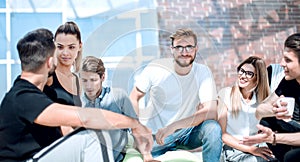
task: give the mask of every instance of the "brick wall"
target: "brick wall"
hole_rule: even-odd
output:
[[[171,57],[169,46],[170,42],[169,37],[172,32],[181,27],[188,27],[193,29],[197,33],[199,41],[198,45],[199,49],[196,60],[209,66],[214,74],[218,90],[223,87],[233,85],[236,79],[236,67],[242,60],[251,55],[256,55],[264,58],[267,64],[274,63],[279,63],[281,59],[281,52],[283,47],[283,43],[287,36],[295,32],[299,32],[300,22],[300,0],[262,0],[258,1],[252,0],[157,0],[160,35],[161,57]]]

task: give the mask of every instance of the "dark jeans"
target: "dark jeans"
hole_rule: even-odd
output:
[[[289,122],[286,122],[282,120],[277,119],[274,117],[270,117],[266,118],[263,118],[260,122],[261,125],[271,128],[272,130],[277,132],[280,133],[291,133],[300,132],[300,124],[297,123],[293,121]],[[282,162],[290,162],[297,161],[297,153],[299,156],[300,151],[300,147],[293,146],[289,145],[281,144],[276,144],[274,147],[272,144],[268,144],[269,148],[270,148],[277,159]]]

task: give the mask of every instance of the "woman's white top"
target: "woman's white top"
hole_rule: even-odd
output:
[[[241,101],[242,109],[239,111],[238,116],[233,116],[232,109],[230,94],[231,92],[231,87],[227,87],[223,89],[222,89],[219,94],[221,98],[222,99],[223,99],[225,104],[227,107],[227,125],[226,129],[227,133],[233,136],[238,139],[242,139],[245,135],[246,136],[257,134],[258,130],[256,126],[259,122],[256,118],[255,116],[255,112],[258,105],[256,97],[256,93],[254,93],[250,101],[250,102],[247,103],[241,94]]]

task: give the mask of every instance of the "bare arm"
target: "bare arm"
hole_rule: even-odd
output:
[[[275,114],[273,110],[274,106],[273,103],[276,102],[276,101],[279,97],[273,92],[268,98],[263,101],[263,103],[262,103],[257,107],[256,112],[255,114],[257,119],[260,120],[264,117],[270,117],[275,116]]]
[[[173,123],[170,126],[178,129],[191,127],[192,126],[196,126],[203,122],[203,121],[211,119],[213,120],[217,120],[217,102],[215,101],[209,101],[202,104],[198,105],[198,111],[191,116],[180,120]]]
[[[87,108],[83,108],[65,105],[55,103],[50,105],[36,118],[35,122],[42,125],[53,126],[62,126],[83,127],[95,129],[115,129],[130,128],[134,128],[138,126],[139,122],[134,119],[120,114],[105,110],[101,109]]]
[[[280,133],[276,134],[276,142],[279,143],[283,144],[296,146],[300,146],[300,132],[296,132],[298,133]]]
[[[159,129],[156,135],[156,139],[158,144],[163,144],[164,138],[173,133],[177,130],[182,128],[186,128],[199,125],[201,123],[206,120],[213,119],[211,120],[216,120],[217,118],[217,102],[215,101],[209,101],[202,104],[198,105],[198,111],[192,115],[188,117],[177,121],[172,123],[169,125],[163,128]]]
[[[138,117],[139,115],[139,100],[146,95],[145,94],[145,93],[141,91],[135,86],[132,91],[131,90],[130,96],[129,96],[135,111],[137,115]]]
[[[258,143],[265,142],[270,143],[272,144],[274,140],[274,135],[273,137],[274,132],[269,128],[261,125],[257,125],[258,129],[262,131],[261,133],[253,136],[244,137],[244,138],[242,142],[243,144],[252,145]],[[298,133],[281,133],[275,134],[276,138],[276,144],[281,143],[279,144],[284,144],[294,146],[300,146],[300,132],[296,132]]]
[[[62,126],[83,127],[95,129],[115,129],[132,128],[133,135],[138,143],[138,147],[141,153],[148,155],[151,151],[153,143],[152,133],[150,129],[140,124],[138,120],[131,118],[121,114],[116,113],[102,109],[88,108],[84,108],[72,106],[53,103],[46,108],[35,120],[35,123],[42,125],[51,126]]]

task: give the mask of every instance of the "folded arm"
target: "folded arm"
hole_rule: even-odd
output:
[[[217,102],[215,101],[209,101],[202,104],[199,104],[197,108],[198,111],[194,113],[194,114],[190,116],[174,122],[167,126],[163,128],[159,129],[156,135],[156,139],[158,144],[164,144],[164,138],[173,133],[177,130],[179,129],[193,127],[191,126],[196,126],[203,122],[203,121],[211,119],[214,120],[218,119],[217,118]]]

